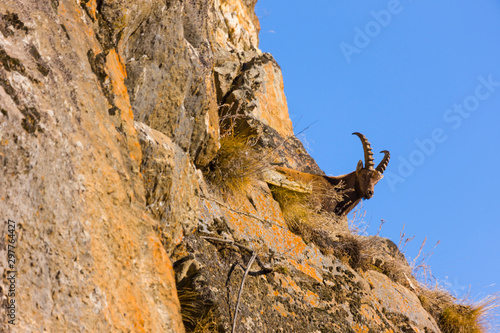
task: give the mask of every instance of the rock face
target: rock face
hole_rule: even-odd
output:
[[[370,265],[360,270],[337,252],[345,234],[315,230],[315,242],[293,233],[268,185],[258,177],[238,193],[226,195],[207,183],[203,174],[218,152],[228,119],[235,119],[238,131],[255,133],[255,147],[272,155],[265,159],[301,171],[323,173],[294,136],[284,94],[281,70],[273,57],[258,50],[259,23],[254,12],[255,0],[169,0],[165,1],[93,0],[5,1],[0,4],[0,203],[2,240],[8,240],[8,219],[15,221],[15,265],[8,267],[8,242],[0,242],[0,297],[3,304],[16,303],[14,325],[7,323],[5,306],[0,308],[0,332],[183,332],[204,324],[219,332],[230,332],[241,281],[252,251],[259,253],[245,281],[236,324],[239,332],[441,332],[432,318],[422,307],[413,289],[414,280],[403,256],[388,241],[376,237],[362,241]],[[13,285],[6,278],[16,269],[15,295],[7,296]],[[405,279],[389,268],[398,264]]]
[[[183,332],[172,265],[158,235],[153,229],[156,221],[147,213],[143,178],[140,172],[142,152],[133,122],[133,114],[125,81],[126,73],[125,65],[111,36],[104,36],[85,4],[72,1],[3,1],[0,5],[0,108],[0,163],[3,172],[0,177],[2,222],[11,219],[17,223],[16,265],[17,273],[15,301],[17,305],[15,327],[2,320],[0,325],[18,332],[38,331],[59,332],[94,331],[152,331]],[[5,253],[2,252],[1,275],[6,276]],[[6,288],[4,284],[1,288],[4,300]]]

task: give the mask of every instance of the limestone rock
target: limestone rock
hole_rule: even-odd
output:
[[[292,179],[284,174],[273,169],[268,169],[263,174],[263,179],[266,183],[274,185],[280,187],[286,188],[286,189],[294,192],[311,194],[313,188],[312,184],[308,184],[299,180]]]
[[[323,254],[315,244],[307,244],[288,229],[277,204],[264,183],[257,182],[253,189],[244,194],[223,199],[214,197],[202,190],[200,197],[201,213],[199,231],[185,238],[173,253],[174,266],[178,280],[178,284],[181,289],[188,285],[198,294],[199,306],[208,306],[215,314],[221,331],[231,332],[232,318],[244,269],[251,255],[246,249],[258,251],[259,262],[254,263],[247,278],[239,310],[238,332],[369,332],[440,332],[435,322],[422,307],[416,295],[404,285],[391,281],[386,275],[370,270],[364,273],[354,270],[337,258]],[[339,243],[330,239],[331,244]],[[219,242],[213,238],[225,241]]]
[[[189,234],[197,228],[198,214],[198,180],[195,168],[187,154],[169,138],[160,132],[156,131],[141,123],[136,122],[135,127],[138,132],[143,154],[141,169],[144,179],[146,194],[146,204],[149,210],[158,222],[167,252],[171,252],[174,246],[178,245],[184,236]]]
[[[381,311],[384,316],[393,326],[394,332],[441,332],[435,321],[423,308],[417,296],[407,288],[393,282],[385,275],[375,271],[368,271],[365,277],[371,287],[370,297],[376,299],[376,303],[380,304]]]
[[[142,155],[133,121],[133,116],[125,83],[125,65],[115,47],[107,48],[97,36],[94,25],[79,3],[74,1],[7,1],[0,3],[0,208],[3,225],[9,218],[17,223],[16,266],[18,277],[16,284],[17,317],[15,331],[77,332],[81,331],[112,332],[129,330],[175,332],[183,332],[172,266],[164,248],[153,229],[154,221],[146,212],[144,186],[139,170]],[[2,274],[5,267],[4,255],[1,259]],[[7,325],[2,317],[1,326]]]
[[[257,1],[255,0],[215,0],[214,5],[216,9],[215,12],[216,27],[215,32],[215,42],[224,49],[239,52],[258,49],[258,35],[260,28],[260,24],[254,11],[254,7]]]
[[[191,155],[198,165],[205,165],[214,157],[218,147],[218,128],[217,105],[212,74],[213,58],[209,37],[211,26],[209,19],[209,12],[212,8],[212,1],[187,1],[173,0],[166,4],[162,1],[153,1],[149,9],[149,15],[136,23],[136,27],[130,35],[123,49],[128,77],[126,81],[127,87],[130,92],[132,106],[136,120],[142,122],[172,138],[174,142]]]
[[[215,77],[219,87],[217,91],[222,107],[220,112],[223,118],[228,115],[236,115],[237,126],[241,128],[249,128],[259,136],[262,146],[273,151],[275,158],[275,162],[301,171],[324,174],[304,148],[301,142],[294,136],[292,123],[289,118],[288,109],[284,93],[281,69],[270,54],[257,54],[250,52],[236,54],[228,53],[221,55],[221,59],[228,59],[223,63],[218,65],[215,69]]]
[[[293,135],[293,127],[288,114],[288,109],[284,93],[282,76],[280,68],[270,54],[264,54],[255,58],[244,64],[239,75],[233,83],[233,86],[229,94],[224,98],[223,103],[229,107],[228,113],[233,114],[242,113],[251,119],[259,122],[277,131],[282,137],[286,138]]]

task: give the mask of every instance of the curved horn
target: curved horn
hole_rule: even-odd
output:
[[[365,168],[371,170],[373,170],[375,165],[371,146],[366,137],[362,134],[358,132],[354,132],[353,135],[357,135],[360,139],[363,145],[365,161]]]
[[[388,164],[390,159],[390,155],[389,151],[385,150],[384,150],[379,153],[384,153],[384,156],[382,160],[376,168],[376,171],[380,172],[382,175],[385,170]]]

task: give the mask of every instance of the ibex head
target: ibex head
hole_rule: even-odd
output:
[[[374,193],[374,186],[379,180],[383,178],[383,174],[388,164],[390,157],[390,151],[384,150],[380,153],[384,153],[384,157],[378,166],[374,169],[374,160],[371,145],[363,134],[356,132],[352,135],[357,135],[360,139],[363,145],[365,165],[363,166],[362,159],[358,162],[355,174],[356,176],[355,192],[361,197],[365,199],[370,199]]]

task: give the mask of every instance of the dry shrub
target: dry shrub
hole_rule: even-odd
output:
[[[322,209],[321,201],[315,193],[311,194],[292,191],[282,187],[270,185],[270,189],[275,200],[279,203],[281,211],[290,231],[302,237],[306,243],[312,242],[321,247],[329,247],[327,243],[331,242],[332,235],[338,233],[339,225],[343,219]]]
[[[385,275],[394,282],[398,283],[402,285],[408,286],[407,278],[405,275],[405,267],[397,260],[393,258],[385,258],[383,261],[379,259],[375,259],[377,255],[371,253],[371,249],[368,251],[366,245],[362,243],[361,249],[361,260],[362,264],[360,266],[363,271],[374,270],[379,272]]]
[[[482,333],[483,331],[479,322],[479,308],[474,308],[470,306],[460,305],[457,304],[452,306],[445,308],[441,315],[438,323],[443,333]]]
[[[455,304],[456,299],[448,292],[444,290],[437,287],[431,290],[424,286],[419,289],[418,297],[424,309],[438,322],[440,317],[443,312],[445,308],[449,307]]]
[[[294,233],[309,239],[308,235],[309,235],[311,229],[315,227],[315,218],[319,212],[312,204],[310,198],[310,194],[295,192],[282,187],[270,185],[270,189],[274,199],[278,202],[284,218],[290,230]]]
[[[317,229],[312,229],[310,232],[312,242],[317,245],[323,254],[328,255],[332,255],[345,264],[356,270],[360,269],[364,270],[368,269],[368,261],[364,253],[364,245],[362,239],[356,235],[344,234],[333,235],[325,230]]]
[[[370,225],[365,219],[366,213],[361,202],[354,210],[349,221],[349,231],[358,239],[360,252],[358,267],[364,271],[369,270],[374,270],[386,275],[393,281],[407,286],[409,285],[408,278],[405,274],[411,276],[411,270],[407,269],[407,265],[406,260],[403,255],[399,253],[398,247],[391,241],[387,239],[379,237],[382,228],[386,220],[381,220],[375,236],[367,236]]]
[[[230,129],[221,136],[220,143],[220,148],[216,156],[204,170],[205,177],[213,189],[219,190],[221,194],[228,195],[232,195],[245,192],[251,185],[254,179],[259,179],[261,175],[269,166],[270,157],[265,151],[257,148],[257,143],[258,139],[255,135],[251,134],[249,130],[236,134],[234,130]]]
[[[274,198],[279,204],[285,220],[290,230],[301,237],[307,243],[312,243],[318,246],[322,253],[326,255],[333,255],[354,269],[357,269],[364,265],[362,254],[362,243],[359,237],[346,232],[339,226],[345,221],[345,217],[339,217],[331,213],[322,210],[323,197],[312,194],[300,193],[288,190],[286,188],[275,186],[269,186]]]
[[[359,269],[366,269],[366,261],[363,255],[363,244],[358,236],[349,234],[339,236],[338,246],[336,246],[333,254],[343,262],[347,264],[352,268],[356,270]]]
[[[336,257],[345,258],[341,261],[347,262],[354,269],[365,271],[370,270],[374,270],[386,275],[393,281],[402,284],[406,285],[407,281],[404,273],[406,269],[401,261],[386,253],[384,253],[380,243],[383,239],[376,236],[368,236],[347,234],[339,236],[339,243],[335,252]]]
[[[494,316],[493,311],[500,306],[500,295],[490,295],[478,302],[470,302],[467,298],[459,302],[447,291],[437,288],[432,290],[422,286],[418,296],[423,307],[427,311],[432,315],[443,333],[483,333],[495,331],[499,327],[493,327],[494,323]]]
[[[181,307],[181,312],[183,323],[188,333],[202,333],[219,332],[219,324],[217,321],[217,316],[216,311],[213,305],[207,303],[201,299],[200,294],[188,286],[183,287],[178,289],[178,297]]]
[[[367,230],[369,229],[370,225],[370,224],[366,222],[365,218],[366,214],[366,210],[364,210],[362,201],[353,209],[352,216],[349,220],[348,223],[349,230],[352,234],[357,235],[367,235]]]
[[[196,324],[192,330],[187,330],[188,333],[209,333],[220,332],[220,326],[217,322],[217,316],[216,311],[212,308],[211,307],[197,322],[196,320]]]

